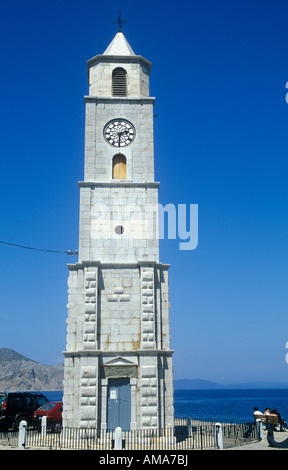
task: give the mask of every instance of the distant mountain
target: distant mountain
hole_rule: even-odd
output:
[[[51,391],[55,390],[59,391],[63,389],[64,365],[44,365],[34,361],[25,356],[24,356],[9,348],[0,348],[0,391],[26,391],[30,390],[39,391]]]
[[[231,384],[224,386],[223,387],[227,389],[257,389],[288,389],[288,383],[286,382],[258,382],[254,381],[256,382],[249,382],[241,383]]]
[[[44,391],[63,390],[64,365],[44,365],[33,360],[9,348],[0,348],[0,392],[7,391],[20,391],[31,390]],[[173,381],[175,390],[192,390],[255,389],[288,389],[288,382],[251,382],[231,384],[220,384],[208,380],[192,379],[181,379]]]
[[[206,380],[194,379],[180,379],[174,381],[174,390],[217,390],[224,389],[228,390],[235,389],[288,389],[288,382],[252,382],[229,384],[221,384]]]

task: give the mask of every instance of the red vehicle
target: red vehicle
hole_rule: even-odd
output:
[[[43,416],[47,416],[47,429],[51,430],[51,432],[60,432],[62,428],[62,412],[63,402],[48,402],[43,405],[34,412],[33,417],[33,423],[36,428],[40,430],[41,428],[41,419]]]

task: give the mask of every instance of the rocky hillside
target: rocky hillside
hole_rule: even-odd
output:
[[[59,365],[49,366],[38,363],[22,355],[11,349],[5,348],[0,348],[0,392],[9,391],[26,391],[30,390],[39,391],[58,391],[63,390],[63,385],[64,365]]]

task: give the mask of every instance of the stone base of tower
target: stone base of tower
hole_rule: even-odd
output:
[[[158,351],[136,350],[138,351],[112,352],[106,353],[98,351],[93,352],[80,351],[76,353],[65,353],[65,365],[63,411],[63,427],[114,429],[119,425],[125,430],[173,427],[174,421],[172,371],[172,351]]]
[[[169,309],[168,266],[160,263],[140,261],[136,263],[104,263],[87,261],[69,265],[68,294],[67,347],[65,354],[63,412],[64,427],[84,427],[106,429],[114,429],[118,426],[128,429],[173,427],[173,414],[172,353],[170,347],[169,324]]]

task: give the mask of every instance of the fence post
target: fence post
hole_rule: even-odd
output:
[[[222,426],[219,422],[215,424],[215,447],[218,449],[223,449],[223,439]]]
[[[191,437],[193,435],[192,432],[192,426],[191,417],[187,417],[186,419],[186,423],[187,429],[188,437]]]
[[[47,428],[47,416],[42,416],[41,421],[41,436],[44,437],[46,436]]]
[[[263,429],[262,422],[259,418],[258,420],[257,418],[256,423],[257,436],[259,440],[263,440],[264,434]]]
[[[21,449],[25,449],[26,441],[27,421],[23,420],[20,423],[19,427],[18,440],[18,448]]]
[[[114,450],[122,450],[122,431],[121,427],[117,427],[115,430],[115,443]]]

